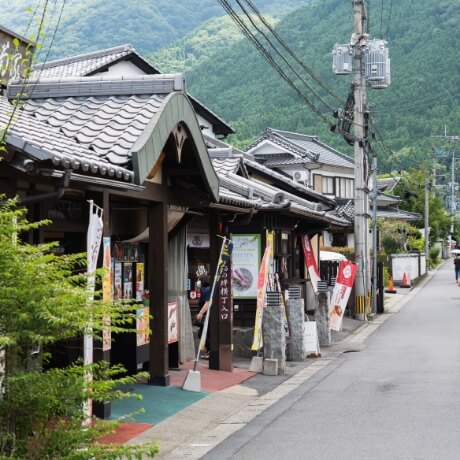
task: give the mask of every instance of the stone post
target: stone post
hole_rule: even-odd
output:
[[[290,292],[288,301],[286,301],[286,307],[289,327],[290,337],[287,346],[287,359],[294,361],[301,361],[305,359],[304,338],[304,301],[300,298],[292,298]]]
[[[281,292],[267,292],[267,304],[264,309],[263,318],[263,349],[264,359],[278,359],[278,374],[282,376],[285,372],[286,358],[286,341],[284,327],[284,314],[280,300]]]
[[[319,281],[318,284],[317,302],[315,310],[315,320],[317,324],[318,338],[320,346],[330,346],[331,344],[330,320],[329,315],[329,302],[327,286],[327,281]]]

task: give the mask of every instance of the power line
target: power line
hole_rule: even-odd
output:
[[[2,135],[0,142],[3,143],[6,137],[16,115],[17,110],[19,106],[19,101],[24,94],[29,82],[29,74],[26,74],[20,91],[17,97],[17,102],[13,105],[13,109],[9,117],[7,124],[3,130]],[[46,63],[58,29],[60,23],[64,8],[66,0],[62,0],[62,4],[60,12],[56,26],[44,61],[42,67],[39,72],[34,86],[37,84],[41,71]],[[46,0],[45,3],[42,14],[40,18],[37,34],[37,40],[41,38],[46,16],[47,11],[50,0]],[[34,47],[31,57],[31,62],[32,64],[35,55],[36,47]],[[53,10],[53,15],[56,5],[58,0],[55,0]]]
[[[335,109],[327,103],[309,84],[297,71],[291,64],[282,54],[271,41],[267,35],[257,26],[251,16],[244,7],[239,0],[236,1],[252,25],[265,39],[273,50],[282,60],[289,68],[294,74],[331,112]]]
[[[390,23],[391,19],[392,11],[393,0],[390,0],[390,4],[388,16],[387,23],[386,38],[388,41],[390,28]]]
[[[306,64],[300,59],[297,56],[278,33],[268,22],[253,3],[251,0],[246,0],[246,2],[256,14],[262,22],[267,28],[275,37],[280,44],[296,62],[302,66],[302,67],[326,92],[340,102],[342,100],[315,74],[313,70],[306,66]]]
[[[238,26],[243,33],[276,71],[289,85],[307,105],[314,112],[331,128],[333,125],[324,115],[300,90],[274,59],[271,55],[249,29],[242,19],[237,14],[227,0],[219,0],[219,2],[232,19]]]
[[[434,96],[425,100],[415,104],[407,105],[409,103],[404,103],[401,105],[394,105],[390,108],[375,109],[375,110],[371,109],[370,112],[373,113],[381,113],[390,111],[394,111],[395,109],[402,110],[408,110],[420,107],[428,106],[433,103],[456,99],[456,98],[460,97],[460,93],[459,93],[441,98],[438,96]]]

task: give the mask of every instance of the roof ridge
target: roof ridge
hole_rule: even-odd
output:
[[[46,62],[47,63],[38,63],[34,65],[34,69],[38,68],[43,69],[47,69],[58,66],[77,62],[88,59],[101,57],[112,54],[116,52],[123,52],[127,51],[136,52],[135,48],[131,44],[127,44],[121,45],[114,47],[82,54],[77,55],[69,57]]]
[[[19,80],[10,81],[7,90],[7,96],[10,100],[16,97],[21,97],[25,99],[41,99],[65,97],[114,96],[152,95],[157,94],[168,94],[174,91],[180,91],[185,92],[185,79],[183,74],[155,74],[151,75],[145,75],[125,77],[121,76],[99,76],[87,77],[53,78],[35,80],[29,81],[31,89],[27,94],[22,93],[23,82]]]
[[[281,133],[282,137],[283,136],[287,134],[290,135],[295,138],[297,137],[299,138],[318,139],[319,139],[319,136],[293,132],[271,128],[267,128],[267,130],[269,130],[275,133]]]
[[[318,161],[319,157],[319,154],[314,154],[305,149],[302,148],[294,144],[287,136],[286,138],[283,134],[279,134],[283,131],[276,130],[272,130],[271,128],[267,128],[271,131],[268,131],[267,129],[269,137],[271,137],[271,140],[276,141],[278,137],[283,142],[289,144],[288,146],[282,144],[282,146],[290,149],[294,153],[298,154],[303,159],[307,158],[313,161]]]

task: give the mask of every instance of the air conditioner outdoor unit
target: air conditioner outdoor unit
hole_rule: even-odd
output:
[[[308,180],[309,176],[309,172],[305,170],[306,171],[294,171],[293,174],[293,179],[298,182],[304,183],[305,184]]]

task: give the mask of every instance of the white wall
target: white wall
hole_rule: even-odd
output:
[[[141,70],[138,66],[129,61],[121,61],[110,66],[107,71],[97,73],[97,75],[112,76],[125,76],[129,77],[134,76],[145,75],[145,72]]]

